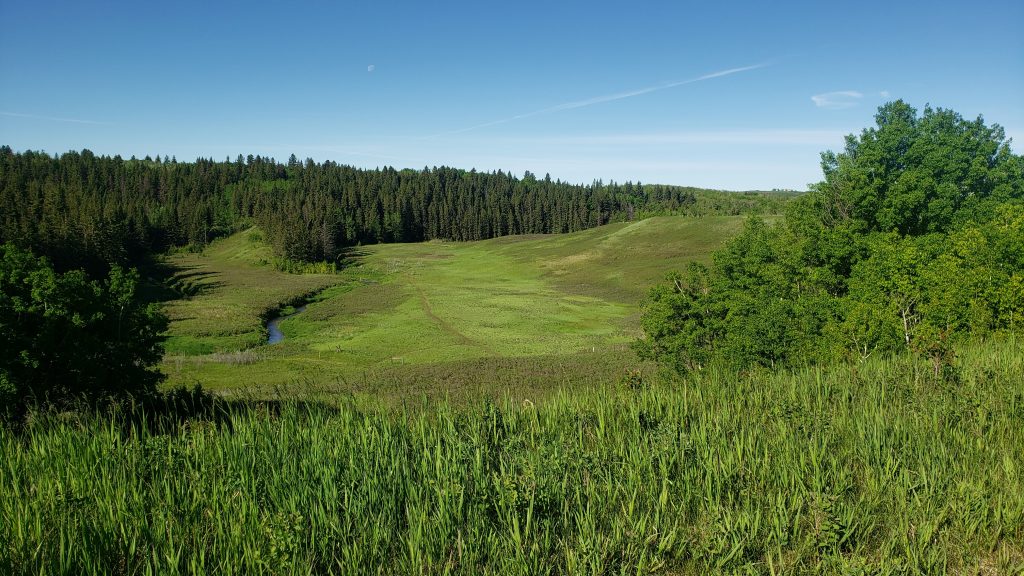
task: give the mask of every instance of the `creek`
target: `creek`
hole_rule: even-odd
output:
[[[277,316],[271,319],[267,323],[268,339],[267,344],[275,344],[281,342],[285,337],[279,326],[281,321],[286,318],[293,316],[302,312],[306,309],[306,305],[304,304],[294,308],[290,313]]]

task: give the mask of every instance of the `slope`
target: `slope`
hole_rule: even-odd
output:
[[[276,271],[257,230],[250,230],[215,243],[202,253],[174,255],[168,263],[177,269],[179,281],[190,283],[192,296],[169,303],[168,310],[172,320],[164,369],[171,385],[199,382],[214,389],[256,388],[263,394],[272,389],[364,394],[386,399],[512,393],[529,397],[557,387],[584,386],[620,378],[625,369],[638,364],[627,346],[637,335],[638,305],[647,288],[671,269],[705,258],[743,223],[741,217],[658,217],[562,235],[513,236],[477,242],[436,242],[366,246],[351,254],[353,264],[338,274],[291,275]],[[269,312],[312,293],[307,309],[280,322],[285,341],[265,346],[263,322]]]

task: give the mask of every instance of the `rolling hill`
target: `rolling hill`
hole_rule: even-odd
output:
[[[704,259],[742,225],[742,217],[692,218],[669,216],[609,225],[572,234],[513,236],[475,242],[437,242],[375,245],[357,248],[349,256],[349,265],[338,274],[291,274],[278,271],[260,232],[253,228],[216,242],[202,252],[173,255],[168,260],[180,297],[167,303],[171,323],[163,369],[170,385],[199,383],[218,390],[242,387],[263,395],[270,390],[322,390],[394,399],[423,395],[453,397],[503,393],[530,396],[554,389],[620,379],[624,369],[638,363],[627,346],[637,336],[639,304],[649,286],[659,281],[667,271]],[[282,308],[309,299],[306,311],[281,320],[282,343],[266,345],[265,320]]]

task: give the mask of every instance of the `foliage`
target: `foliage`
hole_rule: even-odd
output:
[[[1001,126],[985,126],[982,117],[970,122],[951,110],[925,108],[922,115],[901,100],[880,107],[875,117],[877,127],[865,129],[859,137],[847,136],[845,151],[838,154],[828,151],[821,156],[825,180],[817,187],[829,202],[830,215],[850,220],[860,231],[897,232],[903,236],[948,231],[970,221],[987,220],[999,204],[1022,201],[1024,159],[1012,154]]]
[[[914,350],[932,359],[936,373],[951,361],[952,344],[967,337],[1014,330],[1020,324],[1021,283],[1024,276],[1024,159],[1011,154],[1000,126],[987,127],[981,119],[968,122],[952,111],[926,108],[921,116],[900,100],[881,107],[876,117],[877,127],[847,138],[845,152],[822,154],[825,180],[788,205],[785,220],[772,227],[753,217],[741,233],[714,256],[713,266],[670,276],[668,282],[652,291],[641,320],[647,336],[636,345],[643,357],[658,359],[680,371],[698,369],[713,361],[739,366],[791,365],[849,357],[862,360],[879,351]]]
[[[333,274],[337,274],[341,267],[335,262],[318,261],[312,262],[292,260],[284,258],[275,258],[273,261],[273,266],[276,270],[292,274],[317,274],[322,275]]]
[[[517,234],[572,232],[655,213],[727,214],[778,208],[782,199],[668,186],[646,186],[639,183],[575,185],[526,173],[521,179],[501,171],[486,173],[437,167],[420,170],[364,170],[329,162],[299,161],[293,156],[286,165],[257,155],[220,162],[202,158],[190,163],[167,158],[143,159],[97,156],[87,150],[54,156],[32,151],[16,153],[8,146],[0,146],[0,242],[11,242],[48,257],[59,271],[82,268],[95,275],[104,275],[111,265],[143,264],[149,255],[184,246],[200,249],[215,239],[258,224],[281,261],[335,262],[346,247],[386,242],[411,242],[435,239],[474,240]]]
[[[0,431],[0,572],[12,574],[193,574],[197,573],[352,574],[921,574],[1018,573],[1024,566],[1024,428],[1020,427],[1024,354],[1019,343],[995,341],[959,352],[956,387],[933,376],[929,365],[915,360],[873,358],[863,365],[746,375],[709,370],[679,383],[576,390],[539,403],[490,403],[382,412],[347,405],[259,405],[214,421],[192,420],[178,426],[126,425],[112,416],[38,414],[22,434]]]
[[[733,192],[692,187],[648,184],[642,186],[647,200],[639,209],[637,217],[673,214],[700,217],[720,215],[763,215],[782,214],[791,200],[801,195],[795,191],[774,191],[770,192],[754,191]]]
[[[16,415],[29,403],[53,402],[62,403],[128,394],[143,396],[152,393],[161,377],[153,367],[160,359],[165,320],[154,306],[141,304],[136,296],[138,273],[113,266],[104,282],[90,281],[81,270],[57,274],[46,259],[6,244],[0,247],[0,390],[0,403]]]

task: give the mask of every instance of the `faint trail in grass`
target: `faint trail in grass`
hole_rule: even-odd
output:
[[[482,343],[475,341],[460,331],[448,322],[435,314],[425,293],[420,286],[410,281],[410,283],[417,291],[424,313],[445,332],[455,337],[458,342],[465,345],[482,349],[493,355],[497,355],[493,349]]]
[[[330,383],[344,376],[338,390],[380,390],[383,385],[401,397],[436,389],[503,393],[510,389],[548,390],[562,382],[619,382],[624,365],[638,361],[623,350],[640,334],[638,305],[650,285],[660,282],[667,271],[683,269],[689,262],[709,260],[711,252],[742,227],[742,217],[691,218],[668,216],[632,223],[618,223],[571,234],[506,237],[476,242],[382,244],[366,247],[359,264],[332,275],[295,275],[275,270],[270,249],[249,231],[216,241],[202,254],[177,254],[167,261],[184,275],[183,289],[197,293],[189,299],[174,291],[166,307],[172,319],[165,370],[169,387],[200,382],[214,390],[249,385],[294,389],[304,381]],[[228,354],[266,344],[265,311],[304,293],[332,286],[303,314],[284,323],[289,333],[280,346],[263,348],[260,361],[249,364],[201,360],[210,352]],[[184,285],[187,281],[220,282],[216,289],[199,289]],[[612,354],[622,362],[593,361],[603,353]]]

